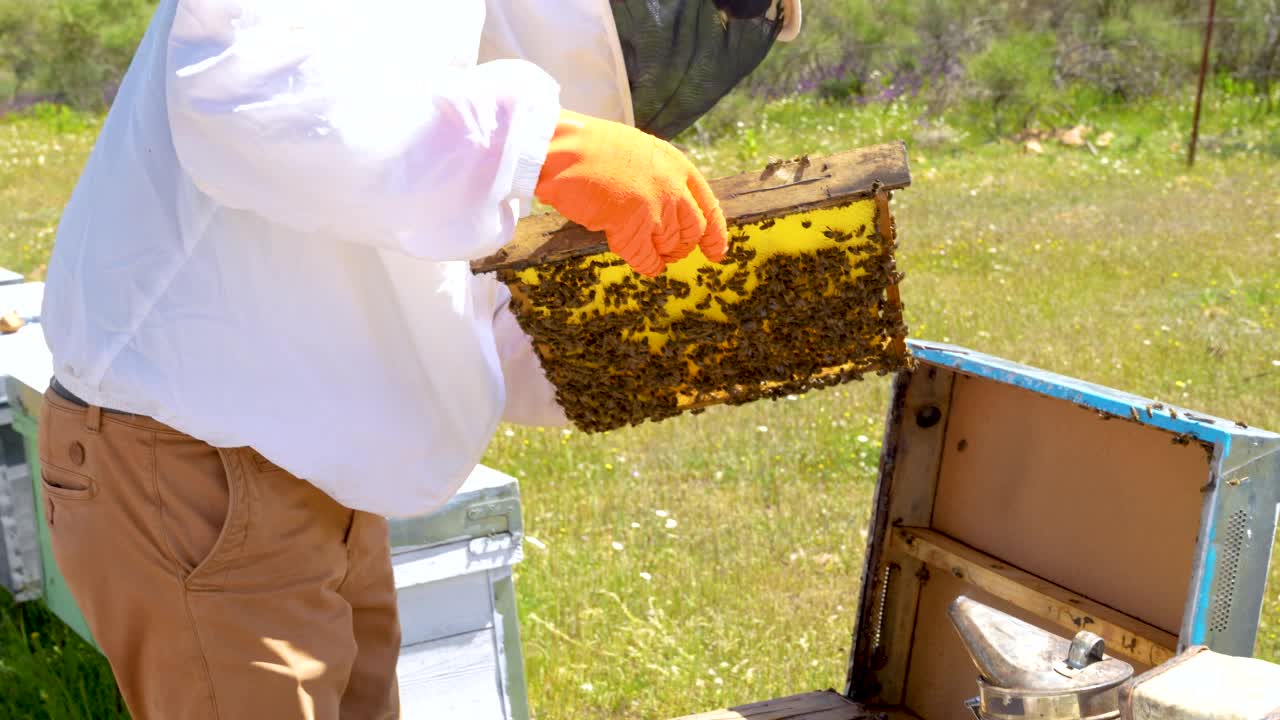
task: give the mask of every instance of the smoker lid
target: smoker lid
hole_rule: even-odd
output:
[[[978,696],[965,703],[980,720],[1111,720],[1119,717],[1119,689],[1135,673],[1129,664],[1106,655],[1103,639],[1089,631],[1081,631],[1070,641],[960,595],[947,609],[968,653],[979,671]]]
[[[1013,690],[1046,691],[1070,691],[1120,684],[1133,675],[1133,669],[1129,664],[1106,655],[1103,640],[1090,632],[1082,631],[1070,641],[960,595],[950,605],[949,614],[984,682],[991,686]]]

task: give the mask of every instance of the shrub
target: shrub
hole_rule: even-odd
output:
[[[39,0],[0,0],[0,69],[6,69],[12,77],[11,95],[15,96],[28,87],[42,65],[41,50],[44,40],[40,32],[40,24],[46,5]]]
[[[1055,41],[1054,36],[1043,33],[1015,33],[991,43],[985,50],[970,58],[967,67],[967,76],[973,87],[973,99],[970,104],[971,114],[996,135],[1029,127],[1054,91],[1053,73]]]
[[[1273,89],[1280,85],[1280,0],[1225,0],[1218,5],[1218,12],[1234,20],[1216,27],[1214,33],[1214,58],[1216,71],[1228,81],[1234,81],[1232,89],[1244,89],[1266,100],[1268,109],[1273,107]]]
[[[23,91],[33,92],[79,108],[100,109],[108,103],[125,72],[155,8],[155,0],[0,0],[0,67],[6,67],[14,78],[14,95]]]

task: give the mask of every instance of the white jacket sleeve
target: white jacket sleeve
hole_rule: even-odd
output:
[[[504,378],[506,401],[503,421],[524,425],[560,427],[568,424],[568,419],[555,397],[555,388],[546,377],[529,337],[520,327],[510,307],[510,293],[507,286],[496,282],[499,294],[494,320],[494,333]]]
[[[531,197],[559,114],[559,85],[539,67],[519,59],[473,64],[485,13],[483,0],[455,0],[451,3],[393,0],[179,0],[169,38],[166,73],[167,105],[173,142],[183,167],[197,187],[219,203],[315,235],[399,250],[429,260],[469,260],[494,252],[508,239],[516,221],[511,200]]]

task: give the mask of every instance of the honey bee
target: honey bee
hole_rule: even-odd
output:
[[[774,256],[755,264],[756,251],[743,244],[731,248],[732,259],[742,264],[735,270],[700,268],[691,284],[662,276],[653,280],[628,277],[601,287],[599,259],[542,266],[526,284],[518,273],[501,275],[512,289],[513,308],[522,327],[535,339],[535,350],[569,418],[584,432],[599,432],[674,416],[707,402],[744,403],[766,398],[770,400],[863,379],[865,373],[883,375],[905,366],[909,359],[888,349],[889,339],[906,335],[900,306],[886,301],[886,287],[899,277],[889,250],[868,258],[836,246],[803,254]],[[699,313],[718,303],[722,320],[691,314],[672,319],[665,309],[671,297],[688,297],[695,283],[708,292],[694,307]],[[663,342],[650,346],[649,333],[659,333]],[[580,309],[598,300],[605,308]],[[855,263],[865,274],[850,276]],[[726,301],[727,290],[736,293],[731,303]],[[746,284],[755,280],[756,286],[748,294]]]

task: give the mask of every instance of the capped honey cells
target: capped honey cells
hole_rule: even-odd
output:
[[[713,404],[742,404],[759,399],[780,397],[861,379],[865,373],[888,374],[906,365],[905,326],[895,285],[903,278],[895,263],[895,239],[886,199],[869,198],[731,228],[728,252],[723,263],[712,263],[697,251],[651,280],[635,273],[618,257],[608,252],[515,270],[499,270],[498,277],[512,290],[512,308],[522,328],[530,335],[543,368],[570,420],[582,431],[599,432],[702,410]]]

